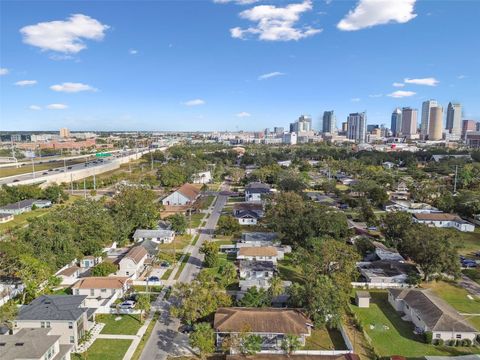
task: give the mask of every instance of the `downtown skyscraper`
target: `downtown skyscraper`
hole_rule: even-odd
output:
[[[450,139],[455,140],[460,139],[462,130],[462,113],[461,104],[449,102],[447,109],[446,125],[446,129],[450,135]]]
[[[325,111],[323,115],[322,128],[322,132],[324,133],[328,133],[332,134],[335,132],[336,128],[336,118],[333,110],[331,111]]]
[[[391,118],[391,129],[393,136],[399,136],[401,132],[402,126],[402,112],[400,108],[396,108],[392,113]]]
[[[354,140],[358,143],[364,143],[366,140],[366,123],[367,121],[365,112],[361,113],[352,113],[348,115],[347,122],[347,135],[348,139]]]
[[[402,125],[401,132],[403,136],[412,137],[412,136],[417,134],[417,125],[418,111],[419,110],[408,107],[403,107],[402,110]]]
[[[429,134],[431,109],[434,107],[438,106],[438,104],[436,100],[427,100],[422,103],[422,107],[421,122],[420,131],[421,139],[425,140],[428,136]]]
[[[442,140],[443,136],[443,108],[438,105],[430,108],[429,119],[429,125],[428,140],[439,141],[437,140]]]

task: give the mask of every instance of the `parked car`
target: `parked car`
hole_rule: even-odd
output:
[[[125,301],[120,304],[120,308],[123,309],[133,309],[135,307],[136,303],[132,300],[128,300],[126,301]]]
[[[67,169],[72,169],[72,166],[68,166],[70,167],[67,167]]]
[[[42,175],[48,175],[48,172],[43,172]]]
[[[13,182],[17,182],[21,180],[18,179],[14,179]]]
[[[167,261],[163,261],[160,265],[160,267],[165,268],[170,266],[170,263]]]
[[[188,334],[193,332],[193,330],[194,330],[192,325],[184,324],[186,325],[181,325],[178,330],[180,332],[184,334]]]
[[[160,278],[156,276],[150,276],[147,281],[150,282],[159,282],[160,280]]]

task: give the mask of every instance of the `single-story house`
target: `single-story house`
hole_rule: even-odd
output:
[[[410,273],[419,272],[414,265],[399,261],[385,260],[377,260],[379,261],[357,263],[358,270],[368,283],[377,284],[388,284],[392,283],[401,284],[406,284]]]
[[[147,240],[163,244],[167,244],[172,242],[175,237],[175,232],[171,230],[157,229],[153,230],[149,230],[137,229],[134,234],[133,237],[136,242]]]
[[[13,220],[14,219],[14,215],[10,213],[0,213],[0,223],[6,223]]]
[[[302,354],[256,354],[251,356],[237,355],[227,355],[225,360],[360,360],[360,358],[357,354],[350,353],[334,355],[324,355]],[[480,358],[476,359],[457,359],[453,359],[454,360],[480,360]],[[436,359],[439,360],[445,360],[443,359]],[[430,357],[427,358],[430,360]]]
[[[264,261],[270,261],[275,264],[277,263],[278,253],[276,248],[272,246],[268,246],[264,247],[256,246],[248,247],[240,247],[237,254],[237,260]]]
[[[375,253],[377,257],[381,260],[400,261],[405,261],[405,259],[400,255],[396,249],[387,247],[386,245],[380,242],[376,241],[372,241],[373,246],[374,245],[375,249]]]
[[[200,172],[193,175],[193,179],[192,180],[194,184],[206,184],[211,183],[213,179],[210,171],[203,171],[205,172]]]
[[[258,222],[259,218],[260,218],[256,212],[248,210],[244,210],[238,212],[234,215],[240,225],[256,225]]]
[[[312,321],[305,316],[300,310],[284,308],[239,308],[232,307],[228,308],[219,308],[216,312],[214,318],[214,330],[216,334],[216,342],[217,348],[221,348],[224,341],[230,337],[235,337],[246,331],[249,333],[261,336],[262,340],[260,353],[264,351],[281,350],[283,339],[288,335],[293,335],[297,337],[301,345],[305,345],[307,337],[311,335]],[[234,354],[237,352],[235,348],[231,348],[230,352]]]
[[[97,265],[102,262],[102,257],[86,256],[80,260],[80,268],[84,269],[88,269],[93,267]]]
[[[118,298],[123,296],[129,288],[129,277],[116,277],[113,276],[109,277],[90,277],[82,278],[75,283],[72,287],[73,295],[85,295],[89,299],[95,299],[99,300],[104,299],[110,299],[114,297]]]
[[[133,246],[130,250],[119,262],[119,269],[117,272],[118,276],[130,277],[132,279],[136,279],[142,273],[145,268],[145,260],[147,259],[148,253],[146,249],[141,246]]]
[[[0,213],[4,213],[9,214],[18,215],[22,213],[31,211],[33,206],[40,208],[44,208],[49,207],[53,204],[50,200],[30,199],[19,201],[14,203],[5,205],[0,207]]]
[[[27,328],[43,328],[51,330],[50,335],[60,335],[59,341],[61,345],[72,345],[75,349],[79,346],[79,341],[94,325],[95,315],[95,309],[86,307],[86,300],[87,296],[81,295],[42,295],[27,305],[20,307],[18,314],[14,322],[14,332]]]
[[[248,246],[268,246],[275,245],[278,235],[277,233],[263,232],[246,232],[242,234],[241,243],[248,244]]]
[[[440,210],[428,204],[424,203],[417,203],[409,201],[403,200],[395,200],[397,201],[392,201],[384,206],[385,211],[389,212],[402,211],[413,213],[440,213]]]
[[[389,289],[388,294],[388,300],[394,309],[405,314],[403,320],[412,321],[417,331],[424,332],[432,332],[432,339],[436,340],[440,339],[444,340],[455,340],[468,339],[473,341],[480,332],[470,324],[452,307],[428,290],[410,289]]]
[[[248,202],[258,202],[262,201],[262,197],[270,193],[271,189],[269,185],[259,182],[252,182],[245,187],[245,201]]]
[[[269,279],[273,277],[275,270],[275,266],[273,262],[269,261],[257,261],[241,260],[239,263],[239,275],[241,279],[249,280],[254,279]]]
[[[179,206],[192,205],[197,199],[200,195],[200,190],[196,186],[187,183],[183,185],[178,189],[161,200],[164,206]]]
[[[471,232],[475,231],[475,226],[471,223],[464,220],[457,215],[444,213],[417,213],[413,215],[413,221],[417,223],[423,224],[434,227],[449,228],[454,228],[460,231],[465,232]]]
[[[71,285],[75,283],[78,279],[82,271],[82,269],[76,265],[71,265],[73,266],[68,266],[64,268],[60,271],[56,273],[56,276],[60,278],[62,282],[61,281],[61,285]]]
[[[330,196],[326,195],[316,192],[307,192],[306,195],[309,199],[320,204],[328,206],[335,206],[337,202],[338,201],[334,198]]]
[[[47,329],[33,328],[27,329],[25,328],[12,335],[0,335],[0,359],[5,360],[32,359],[37,360],[71,360],[71,355],[72,345],[64,344],[59,343],[61,336],[53,334],[52,329]]]

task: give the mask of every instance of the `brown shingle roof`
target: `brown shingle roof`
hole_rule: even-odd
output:
[[[149,254],[147,253],[146,249],[142,246],[134,246],[125,256],[125,258],[128,258],[132,260],[137,264],[139,264],[142,259]]]
[[[294,309],[268,308],[238,308],[232,307],[230,308],[219,308],[215,314],[214,321],[214,329],[219,332],[241,332],[248,329],[248,332],[259,333],[275,333],[301,335],[309,333],[309,324],[312,322],[298,310]]]
[[[263,247],[257,246],[259,247],[241,247],[239,250],[238,255],[241,256],[273,256],[271,257],[277,256],[278,253],[276,248],[272,246]]]
[[[234,211],[248,210],[253,211],[262,211],[263,209],[263,204],[261,203],[252,203],[242,202],[244,203],[240,203],[234,204],[234,208],[233,206]]]
[[[128,280],[128,277],[89,277],[78,280],[71,288],[78,289],[119,289],[123,288],[125,284]]]
[[[58,275],[69,276],[71,276],[75,274],[80,268],[77,266],[72,266],[65,269],[58,273]]]
[[[187,183],[183,185],[177,190],[179,192],[186,197],[193,201],[194,200],[197,198],[200,193],[199,189],[195,186]]]
[[[456,215],[444,213],[415,213],[414,216],[417,220],[428,221],[447,221],[462,220]]]

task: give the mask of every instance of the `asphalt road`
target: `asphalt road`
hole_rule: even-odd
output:
[[[189,345],[188,336],[177,331],[180,325],[179,320],[171,317],[169,313],[170,302],[162,299],[157,301],[154,305],[160,313],[160,318],[156,323],[150,337],[147,342],[139,360],[165,360],[169,356],[173,356],[192,355],[192,350]],[[216,226],[221,212],[227,201],[227,196],[219,195],[216,201],[212,212],[205,226],[201,231],[199,238],[195,246],[191,246],[189,250],[191,255],[177,281],[184,282],[191,282],[201,270],[204,255],[198,252],[203,242],[212,238]],[[224,186],[221,190],[227,190],[228,186]]]

